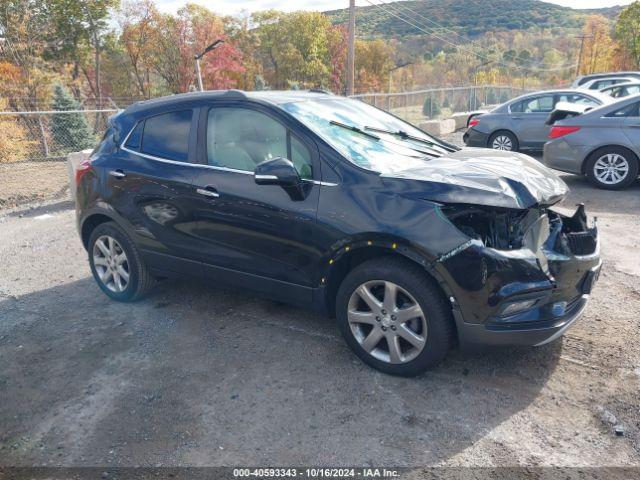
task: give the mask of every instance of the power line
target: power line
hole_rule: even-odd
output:
[[[431,23],[436,25],[442,29],[447,30],[466,41],[480,48],[483,47],[476,42],[472,41],[452,30],[428,18],[407,6],[403,2],[403,8],[411,12],[416,15],[425,19]],[[535,70],[543,72],[544,71],[559,71],[575,67],[577,64],[565,65],[547,69],[537,67],[543,63],[536,63]],[[534,70],[534,65],[530,64],[526,66],[522,65],[508,65],[507,63],[496,60],[491,61],[507,67],[525,70]],[[400,12],[399,2],[391,3],[380,0],[381,3],[397,12],[408,16],[405,12]],[[452,42],[448,42],[449,44],[466,51],[486,60],[490,59],[485,56],[469,50],[459,44]],[[427,27],[423,24],[418,25],[431,30],[436,30],[432,27]],[[438,37],[432,32],[429,34],[444,41],[441,37]],[[410,23],[404,19],[400,18],[406,23]]]
[[[455,48],[468,53],[486,61],[489,61],[505,67],[520,70],[535,70],[541,72],[545,72],[560,71],[575,67],[575,64],[551,68],[535,68],[528,66],[513,64],[508,64],[499,60],[496,60],[472,50],[459,44],[437,35],[433,32],[434,28],[421,24],[417,24],[401,16],[407,14],[395,9],[392,5],[381,0],[379,4],[374,3],[370,0],[366,1],[371,5],[381,9],[405,23],[428,35],[438,39],[447,44]],[[471,41],[454,31],[443,26],[432,20],[428,19],[432,23],[439,26],[442,30],[449,30],[459,37],[479,46],[476,42]],[[406,9],[423,18],[425,17],[419,13],[405,6]]]

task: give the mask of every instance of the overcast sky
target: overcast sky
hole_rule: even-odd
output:
[[[311,10],[322,11],[348,7],[348,0],[291,0],[287,1],[277,0],[191,0],[189,1],[203,5],[215,12],[226,14],[232,14],[244,10],[253,11],[269,9],[275,9],[288,11],[295,10]],[[595,8],[629,4],[633,0],[548,0],[554,3],[575,8]],[[167,12],[174,12],[181,6],[185,4],[188,0],[155,0],[160,9]],[[356,0],[356,4],[364,6],[371,5],[365,0]],[[376,0],[371,0],[377,4]]]

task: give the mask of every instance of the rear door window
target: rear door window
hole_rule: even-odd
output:
[[[188,154],[189,136],[193,111],[190,109],[164,113],[147,118],[144,122],[140,151],[143,153],[154,156],[159,158],[183,162],[188,162]]]
[[[547,113],[552,111],[554,106],[554,101],[553,96],[549,95],[547,96],[543,96],[523,101],[523,113]]]
[[[566,102],[584,105],[593,106],[597,106],[600,104],[592,98],[585,95],[579,94],[559,94],[557,97],[557,102]]]
[[[636,94],[640,93],[640,86],[636,85],[632,85],[634,86],[618,87],[625,93],[621,96],[637,95]]]
[[[640,117],[640,102],[636,102],[608,114],[607,117],[615,117],[619,118],[630,117]]]

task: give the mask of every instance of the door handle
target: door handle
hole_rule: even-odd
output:
[[[119,169],[115,170],[109,171],[109,175],[110,175],[116,178],[123,178],[127,175],[126,174],[123,170]]]
[[[513,120],[521,120],[524,118],[522,117],[512,117]]]
[[[199,194],[212,198],[217,198],[221,195],[216,191],[215,187],[210,186],[206,186],[206,187],[197,188],[196,191]]]
[[[640,124],[635,124],[633,125],[629,125],[630,128],[640,128]]]

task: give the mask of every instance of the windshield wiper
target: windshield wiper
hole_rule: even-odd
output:
[[[402,130],[393,131],[375,127],[365,126],[365,130],[376,131],[374,132],[384,133],[396,136],[404,140],[409,140],[417,142],[434,147],[442,148],[446,151],[455,151],[442,144],[409,134]]]
[[[345,124],[331,119],[330,124],[337,126],[362,135],[376,141],[380,141],[382,139],[376,135],[370,133],[365,130],[369,127],[365,127],[364,130],[358,127],[351,125]],[[433,157],[437,157],[441,156],[443,152],[441,152],[433,148],[429,149],[429,151],[414,147],[408,147],[405,143],[405,145],[390,141],[391,140],[385,140],[385,142],[398,146],[405,148],[408,148],[424,155],[428,155]]]
[[[355,126],[349,125],[334,120],[330,120],[330,124],[335,125],[348,130],[355,132],[376,140],[380,140],[380,137],[377,136],[367,132]]]

